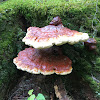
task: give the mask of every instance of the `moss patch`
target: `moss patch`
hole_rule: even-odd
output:
[[[78,77],[83,78],[84,81],[88,82],[89,85],[96,95],[96,97],[100,98],[100,94],[99,96],[100,90],[100,57],[99,55],[100,51],[99,51],[100,49],[99,44],[100,46],[99,39],[100,38],[96,38],[97,40],[97,51],[87,51],[87,50],[82,43],[74,44],[76,45],[71,46],[67,44],[63,45],[63,49],[64,53],[65,54],[72,60],[73,64],[72,67],[73,65],[73,70],[74,74],[78,75]],[[97,52],[97,55],[95,55],[95,52]]]
[[[16,24],[17,20],[15,20],[13,16],[9,15],[9,12],[5,11],[5,13],[1,13],[0,20],[1,18],[0,23],[0,92],[1,90],[0,96],[1,100],[4,100],[4,96],[6,98],[5,94],[9,91],[6,90],[11,87],[11,83],[9,82],[13,82],[12,83],[16,81],[16,80],[13,79],[17,79],[18,75],[17,71],[14,64],[13,63],[13,59],[22,48],[23,47],[23,43],[20,44],[21,40],[21,36],[24,36],[25,34],[26,33],[22,31],[19,26],[17,22]]]

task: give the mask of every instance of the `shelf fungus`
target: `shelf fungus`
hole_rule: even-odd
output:
[[[73,30],[71,30],[66,27],[64,27],[59,16],[55,17],[54,18],[50,23],[49,25],[41,28],[37,27],[29,27],[27,30],[26,36],[24,37],[22,41],[26,44],[30,46],[33,46],[25,49],[25,50],[19,52],[18,57],[14,58],[13,62],[17,67],[17,68],[30,73],[36,74],[40,74],[40,73],[44,75],[48,75],[56,73],[56,74],[65,75],[71,73],[72,69],[72,62],[67,56],[63,55],[61,48],[57,45],[61,45],[66,43],[73,44],[74,44],[80,41],[84,41],[88,40],[89,37],[87,33],[84,33]]]
[[[69,58],[62,54],[61,50],[58,48],[55,49],[51,47],[52,48],[46,49],[41,49],[43,50],[37,49],[35,49],[31,47],[30,48],[26,48],[26,49],[20,52],[19,51],[18,57],[14,58],[14,63],[17,67],[17,68],[30,73],[36,74],[40,74],[40,73],[44,75],[48,75],[56,73],[56,74],[65,75],[71,73],[72,69],[72,65],[71,67],[72,62]]]
[[[29,27],[27,30],[26,36],[24,37],[22,41],[26,43],[25,44],[33,47],[39,49],[52,47],[54,45],[61,45],[66,43],[73,44],[74,44],[80,41],[86,41],[89,37],[87,33],[84,33],[73,30],[71,30],[66,27],[64,27],[62,23],[60,18],[58,16],[54,18],[50,23],[50,25],[40,28],[38,27]]]
[[[84,42],[85,47],[90,51],[93,51],[97,49],[96,45],[97,43],[97,41],[93,38],[89,38],[88,40]]]

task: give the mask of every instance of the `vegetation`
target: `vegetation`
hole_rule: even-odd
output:
[[[29,90],[28,94],[31,96],[27,99],[30,100],[36,100],[34,99],[39,100],[45,100],[45,96],[44,98],[43,94],[39,93],[36,97],[34,93],[33,95],[33,90],[34,92],[33,88],[32,90]]]
[[[9,1],[1,2],[0,5],[0,65],[0,90],[3,90],[0,94],[0,98],[2,99],[8,87],[9,82],[14,80],[13,79],[18,76],[17,71],[14,64],[12,63],[13,59],[17,55],[19,51],[23,50],[25,47],[24,43],[21,42],[22,38],[25,36],[26,30],[29,26],[35,26],[42,27],[49,24],[53,17],[58,16],[62,19],[63,24],[67,27],[75,30],[89,33],[90,37],[95,37],[97,41],[97,54],[99,55],[96,55],[92,52],[87,51],[82,43],[77,44],[73,46],[65,45],[63,46],[64,52],[65,54],[69,56],[70,60],[71,58],[73,62],[73,68],[77,74],[78,74],[85,79],[84,80],[88,82],[97,95],[98,97],[100,92],[100,81],[98,84],[100,70],[99,66],[100,66],[100,28],[100,12],[99,14],[100,8],[100,2],[97,0],[15,0],[7,0]],[[4,86],[5,83],[5,88]]]

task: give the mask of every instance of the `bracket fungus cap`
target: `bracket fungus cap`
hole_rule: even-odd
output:
[[[88,40],[84,42],[85,47],[90,51],[96,50],[98,48],[96,47],[97,41],[93,38],[89,38]]]
[[[74,44],[80,41],[84,41],[83,42],[87,40],[89,37],[87,33],[84,33],[73,30],[68,29],[68,28],[63,26],[60,18],[59,17],[55,17],[50,23],[50,25],[40,28],[38,27],[29,27],[27,30],[26,36],[22,39],[23,43],[24,41],[26,45],[33,46],[35,48],[40,49],[44,48],[48,48],[54,45],[61,45],[66,43],[73,44]]]
[[[57,26],[62,24],[62,22],[59,16],[55,16],[57,17],[54,17],[52,21],[51,20],[50,25],[54,25]]]
[[[30,48],[26,48],[25,50],[19,52],[18,57],[14,58],[13,63],[14,61],[14,63],[17,67],[17,68],[30,73],[36,74],[40,74],[40,73],[44,75],[49,75],[54,73],[62,75],[65,75],[71,73],[72,69],[71,65],[72,63],[72,61],[67,57],[62,54],[60,49],[56,48],[57,49],[48,48],[50,49],[35,49],[31,47]],[[56,54],[55,52],[56,49]]]
[[[97,44],[97,41],[93,38],[89,38],[88,40],[84,42],[86,45],[95,44]]]

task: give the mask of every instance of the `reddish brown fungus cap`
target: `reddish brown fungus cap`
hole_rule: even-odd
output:
[[[27,30],[26,36],[24,37],[22,41],[26,43],[24,44],[30,45],[28,46],[33,46],[35,48],[39,49],[44,48],[48,48],[54,45],[61,45],[66,43],[73,44],[74,44],[80,41],[86,41],[89,37],[87,33],[84,33],[73,30],[68,29],[68,28],[63,26],[60,18],[58,16],[54,18],[50,23],[50,25],[40,28],[38,27],[29,27]]]
[[[54,17],[52,21],[51,20],[50,25],[54,25],[57,26],[62,24],[62,22],[59,16],[55,17]]]
[[[97,41],[93,38],[89,38],[88,40],[84,42],[85,47],[90,51],[96,50],[98,48],[96,47]]]
[[[25,50],[19,52],[18,57],[14,58],[13,63],[14,61],[14,63],[17,67],[17,68],[30,73],[36,74],[40,74],[40,73],[45,75],[49,75],[54,73],[64,75],[71,73],[72,69],[71,65],[72,63],[72,61],[67,57],[63,55],[62,56],[61,50],[57,48],[55,49],[50,48],[48,49],[42,49],[44,50],[39,49],[35,49],[31,47],[30,48],[26,48]]]
[[[89,38],[88,40],[84,42],[86,45],[95,44],[98,42],[93,38]]]

